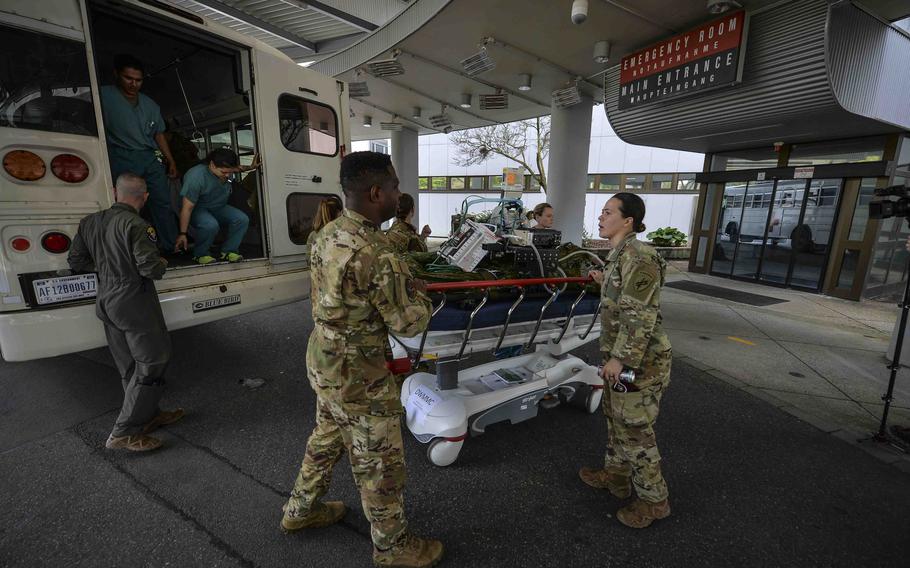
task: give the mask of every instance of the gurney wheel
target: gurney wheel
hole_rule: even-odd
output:
[[[463,440],[455,442],[450,441],[443,438],[436,438],[430,442],[427,451],[427,456],[430,462],[434,465],[442,467],[448,466],[455,462],[463,444]]]
[[[600,407],[603,395],[603,389],[597,388],[599,389],[592,389],[586,398],[585,407],[589,414],[595,414]]]

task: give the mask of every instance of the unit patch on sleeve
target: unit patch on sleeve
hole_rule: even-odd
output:
[[[149,240],[153,243],[157,243],[158,238],[157,235],[156,231],[153,226],[148,226],[146,230],[146,233]]]

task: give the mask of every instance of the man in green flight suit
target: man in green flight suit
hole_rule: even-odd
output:
[[[355,152],[343,158],[340,178],[347,205],[341,216],[329,223],[318,233],[311,251],[312,307],[315,325],[307,347],[307,370],[309,381],[317,396],[316,425],[308,441],[304,460],[280,524],[286,532],[332,525],[345,515],[344,503],[319,501],[327,490],[334,466],[347,450],[366,516],[370,522],[375,565],[420,567],[436,565],[443,553],[441,541],[419,538],[410,533],[404,516],[402,491],[406,475],[401,427],[400,385],[385,365],[389,331],[402,336],[416,336],[428,326],[431,309],[424,282],[413,279],[407,266],[391,248],[379,225],[394,215],[400,194],[398,178],[388,155],[371,152]]]
[[[161,257],[157,248],[156,230],[137,214],[148,198],[146,185],[142,178],[132,173],[123,173],[118,177],[115,189],[116,203],[110,208],[88,216],[81,221],[67,260],[72,270],[97,273],[96,315],[104,324],[105,332],[124,390],[122,409],[106,445],[107,449],[123,449],[142,452],[159,448],[162,441],[147,435],[155,429],[179,420],[184,414],[183,409],[162,412],[158,405],[164,389],[164,376],[171,354],[171,343],[153,280],[163,278],[168,262]]]
[[[158,248],[166,252],[173,252],[177,231],[177,223],[171,208],[170,186],[167,178],[177,178],[177,168],[165,135],[166,126],[159,107],[152,99],[140,92],[144,79],[144,66],[138,59],[130,55],[116,55],[114,62],[116,85],[101,86],[100,93],[102,111],[112,176],[115,182],[123,172],[130,172],[138,175],[145,180],[149,193],[148,206],[154,226],[159,236]],[[156,154],[159,149],[167,161],[167,174]]]

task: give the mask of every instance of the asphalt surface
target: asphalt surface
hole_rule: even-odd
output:
[[[313,422],[314,396],[305,378],[305,343],[311,327],[307,301],[173,333],[175,349],[165,406],[181,405],[191,414],[161,432],[166,448],[144,456],[114,452],[102,448],[119,406],[120,384],[106,350],[25,363],[0,363],[0,566],[369,566],[372,558],[368,529],[346,458],[339,463],[327,499],[342,499],[350,509],[340,525],[289,536],[278,531],[282,505],[293,484]],[[644,532],[625,528],[614,519],[620,502],[583,484],[576,475],[580,466],[601,464],[607,430],[601,414],[588,415],[575,408],[557,407],[519,425],[496,424],[484,435],[467,441],[457,462],[448,468],[433,467],[424,456],[425,448],[405,433],[409,477],[405,500],[412,531],[443,539],[447,550],[443,566],[889,566],[907,566],[910,558],[910,476],[750,395],[677,360],[657,428],[673,514]],[[265,385],[249,390],[240,381],[264,378]],[[596,344],[581,348],[581,356],[596,357]]]

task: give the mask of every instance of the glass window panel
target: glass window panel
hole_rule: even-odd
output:
[[[425,190],[429,188],[429,178],[425,177],[422,177],[418,178],[418,189],[423,190]]]
[[[849,289],[853,287],[855,276],[860,255],[860,251],[855,249],[845,249],[842,260],[840,271],[837,282],[837,287],[842,288]]]
[[[769,229],[768,216],[772,203],[774,181],[750,182],[746,193],[753,196],[753,203],[760,203],[761,207],[744,208],[739,229],[738,241],[732,275],[754,279],[757,275],[762,246],[767,229]],[[734,197],[734,205],[745,203],[745,195],[738,192]]]
[[[723,184],[709,184],[706,191],[704,212],[702,217],[701,230],[706,231],[710,229],[711,222],[714,218],[714,204],[717,193],[718,192],[723,190]]]
[[[449,177],[450,185],[450,189],[458,189],[460,190],[465,188],[465,178],[461,177]]]
[[[881,246],[874,249],[872,261],[868,277],[865,284],[866,288],[878,287],[884,285],[893,250],[890,246]]]
[[[312,228],[314,217],[322,200],[334,196],[330,194],[314,194],[292,193],[287,197],[286,204],[288,229],[290,238],[293,243],[299,245],[305,245]]]
[[[443,190],[447,189],[446,182],[446,177],[430,177],[431,183],[431,188],[434,190]]]
[[[893,247],[889,269],[886,280],[886,284],[894,284],[902,282],[907,265],[908,252],[902,243],[898,243],[898,246]]]
[[[644,189],[646,178],[646,174],[627,174],[625,177],[624,187],[625,191],[640,191]]]
[[[711,271],[729,276],[731,272],[743,216],[742,198],[738,207],[733,205],[736,196],[744,194],[747,187],[745,183],[728,183],[724,188],[724,194],[719,215],[719,220],[713,255]],[[722,187],[719,183],[715,187]]]
[[[695,174],[678,174],[677,179],[677,190],[682,191],[697,191],[697,185],[695,179]]]
[[[469,178],[469,185],[470,189],[475,190],[479,190],[484,189],[484,178],[482,177],[475,176]]]
[[[620,186],[621,176],[618,174],[601,174],[599,177],[599,190],[606,191],[616,192],[620,191]]]
[[[587,179],[587,190],[589,191],[593,191],[597,189],[596,182],[596,177],[598,176],[588,174]]]
[[[868,222],[869,209],[868,205],[871,201],[874,195],[874,191],[876,184],[876,178],[863,178],[861,182],[851,222],[848,240],[855,241],[863,240]]]
[[[789,284],[816,290],[820,288],[830,248],[842,185],[842,179],[817,179],[810,182],[805,206],[800,223],[790,231],[790,240],[794,255],[793,266]]]
[[[501,174],[496,176],[489,176],[489,182],[488,189],[495,190],[500,190],[503,182]]]
[[[97,132],[85,43],[59,38],[20,29],[0,26],[0,52],[3,56],[0,66],[0,126],[82,135],[97,136]]]
[[[805,232],[799,223],[802,204],[805,196],[806,180],[801,180],[779,181],[771,203],[770,216],[765,233],[765,245],[762,253],[761,280],[782,284],[786,283],[792,255],[794,236]],[[771,198],[770,194],[763,192],[752,195],[754,202],[765,203],[765,197]],[[761,211],[767,210],[767,204],[757,208]]]
[[[279,132],[282,144],[289,150],[295,152],[332,156],[336,155],[338,151],[337,136],[337,117],[334,110],[326,105],[291,95],[284,94],[279,97],[278,103],[279,111]]]
[[[740,150],[715,154],[712,159],[711,171],[729,171],[749,169],[767,169],[777,167],[778,161],[778,154],[774,150],[772,146],[767,148]]]
[[[910,137],[905,136],[902,140],[900,151],[897,161],[897,167],[903,167],[910,166]]]
[[[831,141],[807,144],[797,144],[792,147],[787,165],[792,167],[876,161],[881,161],[884,155],[885,137],[880,136],[866,138]]]
[[[651,190],[673,190],[673,174],[652,174],[651,179]]]

